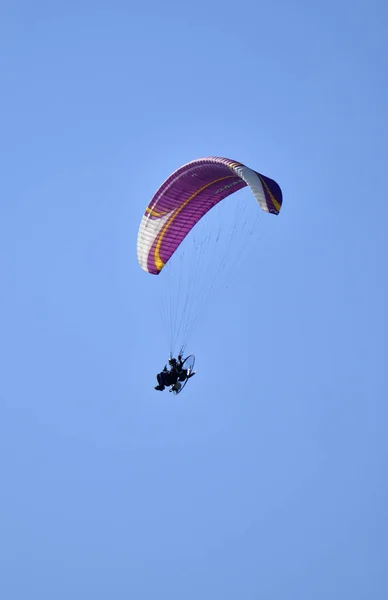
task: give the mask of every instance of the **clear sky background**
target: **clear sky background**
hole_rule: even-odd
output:
[[[198,2],[2,1],[0,11],[0,277],[0,597],[5,600],[131,599],[136,600],[328,600],[384,600],[388,598],[387,271],[388,8],[384,0],[325,2]],[[144,208],[163,180],[183,163],[209,154],[237,159],[280,182],[285,201],[279,217],[268,216],[272,226],[258,249],[256,267],[237,267],[227,292],[217,297],[206,326],[198,331],[190,350],[196,354],[198,373],[180,397],[154,391],[155,374],[166,361],[168,349],[154,305],[155,278],[145,275],[136,262],[136,235]],[[252,200],[245,189],[240,199]]]

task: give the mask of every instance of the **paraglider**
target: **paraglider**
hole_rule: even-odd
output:
[[[153,275],[159,275],[174,256],[184,240],[209,211],[225,199],[244,187],[248,187],[262,210],[267,213],[278,215],[282,205],[282,192],[278,184],[272,179],[253,170],[239,162],[230,159],[217,157],[205,157],[187,163],[170,175],[160,187],[146,208],[139,227],[137,242],[137,257],[141,268],[146,272]],[[181,357],[176,364],[158,374],[158,385],[156,389],[162,391],[166,386],[176,392],[181,390],[173,387],[186,382],[189,377],[179,380],[176,369]],[[174,311],[182,305],[189,315],[190,307],[190,300],[180,301],[183,295],[179,289],[179,299],[174,299],[169,314],[171,322],[171,332],[175,328],[187,328],[185,313],[179,320]],[[179,353],[182,355],[186,345],[186,340],[182,340]],[[200,301],[205,295],[194,291],[194,297]],[[195,280],[192,276],[189,282],[190,288],[195,287]],[[194,309],[192,319],[197,316],[197,308]],[[189,376],[194,374],[190,363]],[[173,356],[173,348],[170,348],[170,355]]]
[[[174,358],[170,358],[168,362],[170,368],[168,370],[166,364],[163,369],[157,376],[158,385],[154,388],[159,391],[164,391],[165,387],[170,387],[169,391],[178,394],[183,388],[191,377],[195,375],[195,371],[193,369],[195,360],[193,355],[184,359],[178,354],[178,360]]]
[[[161,186],[147,207],[139,228],[137,246],[137,256],[142,269],[150,274],[158,275],[195,224],[212,208],[227,197],[246,186],[250,188],[263,211],[278,215],[282,204],[282,193],[277,183],[271,179],[252,170],[241,163],[224,158],[208,157],[190,162],[173,173]]]

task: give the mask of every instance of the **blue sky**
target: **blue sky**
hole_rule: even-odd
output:
[[[388,597],[387,382],[387,280],[386,199],[388,74],[387,8],[384,2],[198,2],[191,4],[148,2],[5,2],[0,7],[1,123],[0,253],[1,285],[0,340],[0,596],[5,599],[165,599],[324,600],[328,598],[382,600]],[[168,349],[154,304],[157,280],[142,272],[136,261],[136,235],[143,210],[162,181],[181,164],[209,154],[237,159],[280,182],[285,201],[280,217],[261,222],[264,231],[255,266],[243,262],[231,272],[227,291],[214,298],[206,326],[197,331],[190,350],[196,354],[198,373],[180,397],[154,392],[155,374],[166,361]],[[240,200],[251,200],[245,189]]]

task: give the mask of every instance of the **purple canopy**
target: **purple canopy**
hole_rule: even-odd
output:
[[[207,212],[222,200],[245,186],[249,186],[259,204],[264,211],[277,215],[282,206],[282,193],[278,184],[273,180],[256,172],[240,163],[226,158],[206,157],[188,163],[177,170],[163,183],[147,207],[139,228],[137,247],[138,260],[143,270],[152,274],[158,274],[193,227]]]

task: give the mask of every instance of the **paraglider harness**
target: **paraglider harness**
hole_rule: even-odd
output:
[[[157,375],[158,386],[154,388],[162,392],[166,387],[170,387],[169,391],[175,394],[180,393],[190,377],[191,377],[196,373],[193,370],[195,359],[193,355],[189,356],[183,360],[181,355],[178,355],[178,360],[172,357],[168,361],[171,370],[167,370],[167,365],[165,365],[163,371]]]

